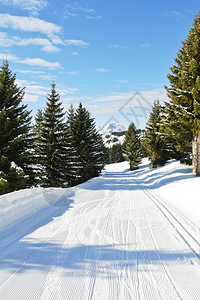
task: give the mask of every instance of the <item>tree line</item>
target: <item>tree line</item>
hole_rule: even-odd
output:
[[[101,136],[97,131],[94,120],[85,107],[80,103],[76,111],[72,105],[65,114],[59,94],[56,91],[56,86],[53,81],[50,92],[47,96],[46,106],[44,111],[38,110],[35,119],[35,125],[32,126],[30,112],[22,102],[24,95],[24,88],[19,88],[16,83],[16,76],[9,68],[8,61],[4,61],[0,71],[0,194],[13,191],[19,189],[33,186],[54,187],[69,187],[83,182],[93,177],[98,176],[101,170],[105,166],[106,154],[105,147]]]
[[[194,20],[193,25],[186,39],[183,43],[177,54],[174,65],[170,68],[171,73],[167,75],[169,82],[169,86],[165,86],[166,91],[170,101],[163,104],[165,105],[160,105],[159,100],[155,101],[147,123],[144,134],[139,137],[140,145],[138,149],[138,136],[134,124],[131,124],[126,135],[124,144],[122,146],[123,151],[126,158],[130,163],[130,169],[137,168],[141,157],[145,156],[149,157],[151,167],[163,166],[169,159],[178,159],[183,163],[193,165],[193,173],[200,177],[200,12]]]
[[[9,68],[8,62],[4,60],[0,72],[0,194],[22,188],[40,185],[46,187],[68,187],[85,181],[99,174],[106,162],[117,162],[125,159],[129,161],[131,170],[137,169],[142,157],[149,157],[151,168],[162,166],[170,159],[179,159],[182,163],[193,164],[193,172],[200,177],[200,13],[196,17],[187,37],[177,54],[174,65],[170,68],[172,72],[167,75],[169,82],[169,86],[164,86],[170,101],[161,106],[158,100],[155,101],[147,123],[144,134],[140,135],[133,122],[128,128],[123,145],[114,145],[111,150],[106,150],[101,136],[96,129],[94,120],[80,102],[76,111],[72,105],[66,115],[64,111],[54,82],[52,83],[51,90],[47,97],[46,107],[43,111],[39,110],[35,118],[35,126],[32,125],[30,113],[22,102],[25,93],[24,88],[19,88],[16,83],[16,76]]]

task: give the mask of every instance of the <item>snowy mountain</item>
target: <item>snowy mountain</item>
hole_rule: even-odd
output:
[[[127,130],[121,123],[117,122],[111,122],[113,123],[108,123],[102,128],[99,131],[102,136],[106,146],[110,148],[113,145],[119,143],[123,143],[126,131]]]

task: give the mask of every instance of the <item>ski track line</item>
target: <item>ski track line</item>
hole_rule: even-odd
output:
[[[54,237],[54,236],[60,232],[63,227],[64,226],[60,220],[58,227],[57,227],[54,231],[50,233],[48,237],[44,239],[39,239],[40,246],[37,246],[32,252],[28,254],[18,266],[12,273],[9,277],[7,277],[5,281],[1,284],[0,288],[0,292],[2,290],[9,281],[11,279],[18,273],[19,273],[20,269],[22,269],[31,257],[36,254],[36,252],[40,250],[43,246],[49,239]],[[11,251],[9,253],[6,251],[5,257],[11,254],[16,251],[16,249],[22,250],[20,245],[18,246],[12,247]],[[55,209],[54,211],[47,215],[46,219],[47,219],[52,216],[55,212]],[[65,208],[60,208],[56,209],[56,212],[60,210],[61,210],[62,213],[65,212]],[[37,225],[35,224],[34,223],[33,230],[35,226],[38,226],[38,222]],[[27,230],[25,230],[25,232],[23,235],[23,236],[26,234]],[[17,242],[15,241],[19,239],[16,239],[12,242]],[[28,231],[32,228],[30,227]],[[41,223],[40,221],[39,225]],[[44,219],[42,222],[43,223]],[[22,224],[24,223],[23,221]],[[2,251],[3,253],[3,248]],[[92,195],[91,196],[92,198]],[[55,272],[54,273],[55,275]]]
[[[138,232],[140,232],[140,240],[142,244],[142,250],[143,248],[142,254],[145,259],[147,263],[148,268],[150,272],[150,269],[149,266],[154,267],[154,272],[152,273],[151,271],[150,273],[152,278],[153,284],[157,293],[157,298],[160,299],[181,299],[181,298],[174,285],[160,257],[159,252],[156,246],[152,232],[149,224],[145,210],[143,210],[143,212],[144,220],[138,220],[142,225],[146,227],[147,225],[148,230],[148,234],[146,228],[145,231],[145,240],[141,235],[143,231],[140,226],[139,224],[140,228]],[[160,273],[157,266],[157,272],[155,272],[156,271],[156,267],[152,260],[151,259],[145,252],[149,248],[149,243],[153,244],[152,245],[151,249],[155,249],[156,255],[160,264],[162,268],[162,281],[161,282],[160,277],[161,275],[157,275],[157,273],[159,274]],[[166,295],[166,291],[162,293],[164,287],[166,288],[166,282],[168,286],[167,297]],[[146,246],[148,240],[148,248]],[[163,281],[165,285],[163,288]]]
[[[78,299],[85,300],[178,300],[200,300],[200,277],[198,271],[200,267],[198,250],[200,245],[197,238],[192,235],[192,230],[184,227],[185,221],[181,219],[181,215],[177,216],[173,209],[142,185],[138,179],[133,178],[141,188],[141,190],[105,190],[76,189],[76,203],[68,211],[59,207],[56,211],[60,212],[58,221],[46,224],[45,220],[54,215],[55,211],[46,216],[46,219],[41,221],[37,219],[35,224],[25,229],[21,227],[17,237],[11,236],[8,245],[14,244],[14,249],[4,254],[6,245],[0,252],[5,256],[9,256],[17,250],[26,250],[26,245],[22,246],[16,242],[32,238],[38,245],[24,259],[8,278],[1,284],[0,291],[4,289],[9,281],[13,282],[15,275],[20,273],[29,262],[33,255],[40,254],[42,246],[52,239],[58,237],[62,242],[59,249],[55,252],[55,256],[48,270],[44,272],[44,282],[41,290],[33,290],[32,299],[49,300],[74,300]],[[170,257],[165,256],[164,248],[168,249],[175,249],[174,253],[169,252]],[[100,178],[91,188],[97,187],[104,179]],[[31,281],[37,277],[37,273],[32,273]],[[31,289],[31,282],[27,282],[27,286]],[[37,232],[28,233],[35,228]],[[190,250],[193,256],[188,256]],[[193,287],[195,278],[197,283]],[[44,222],[44,226],[39,227]],[[44,238],[45,234],[49,236]]]
[[[195,289],[196,290],[198,290],[196,292],[192,290],[188,287],[188,285],[192,285],[192,282],[194,282],[194,278],[192,281],[188,273],[189,273],[188,268],[186,269],[184,263],[184,266],[180,261],[176,263],[182,264],[179,266],[185,269],[185,274],[186,275],[182,276],[182,280],[180,280],[180,271],[178,276],[175,274],[179,272],[177,271],[177,267],[172,266],[167,262],[165,263],[165,267],[166,273],[171,281],[171,282],[175,282],[177,283],[177,287],[179,287],[179,292],[177,291],[178,295],[180,293],[184,295],[184,299],[188,299],[189,296],[192,300],[196,299],[198,300],[200,297],[200,287]],[[199,257],[198,255],[191,246],[191,245],[186,239],[183,233],[177,228],[180,224],[181,226],[181,230],[185,230],[186,234],[190,235],[186,229],[183,226],[169,210],[166,206],[165,206],[157,199],[155,197],[152,192],[150,192],[144,188],[143,189],[143,190],[149,198],[165,217],[168,221],[173,229],[178,235],[181,239],[183,244],[184,242],[188,248],[193,252],[195,260],[195,265],[199,265]],[[193,270],[193,272],[191,272],[193,278],[196,277],[196,282],[200,282],[200,277],[196,275],[196,270]],[[182,256],[184,259],[185,255],[185,254],[182,250]],[[162,239],[162,236],[159,236],[156,240]],[[149,228],[150,232],[152,232],[150,228],[150,225]],[[154,242],[156,248],[156,243],[154,240]],[[178,246],[177,244],[177,248],[178,250]],[[162,261],[163,267],[164,265]],[[186,277],[187,275],[187,279],[186,281]]]

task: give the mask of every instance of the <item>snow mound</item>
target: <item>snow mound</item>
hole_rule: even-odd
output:
[[[0,229],[10,225],[17,221],[24,219],[40,210],[49,205],[59,206],[59,202],[57,202],[63,198],[67,200],[67,199],[72,193],[72,189],[52,188],[46,188],[48,189],[40,188],[33,188],[21,190],[0,196]]]

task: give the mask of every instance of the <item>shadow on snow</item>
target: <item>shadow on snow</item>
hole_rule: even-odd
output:
[[[16,252],[12,254],[12,258],[8,257],[1,260],[0,269],[6,269],[12,273],[13,271],[17,269],[17,273],[23,273],[29,270],[35,270],[48,271],[50,266],[55,267],[63,267],[63,276],[77,276],[81,277],[98,275],[103,277],[108,275],[112,276],[116,276],[116,271],[129,268],[137,268],[138,264],[142,266],[162,265],[161,261],[165,261],[180,264],[180,261],[186,260],[190,262],[190,259],[194,258],[194,253],[180,253],[150,250],[136,251],[126,250],[127,245],[117,245],[117,250],[114,245],[107,245],[103,246],[99,245],[91,245],[77,246],[70,248],[63,248],[57,244],[45,243],[34,244],[24,241],[20,242],[23,250],[22,252]]]

